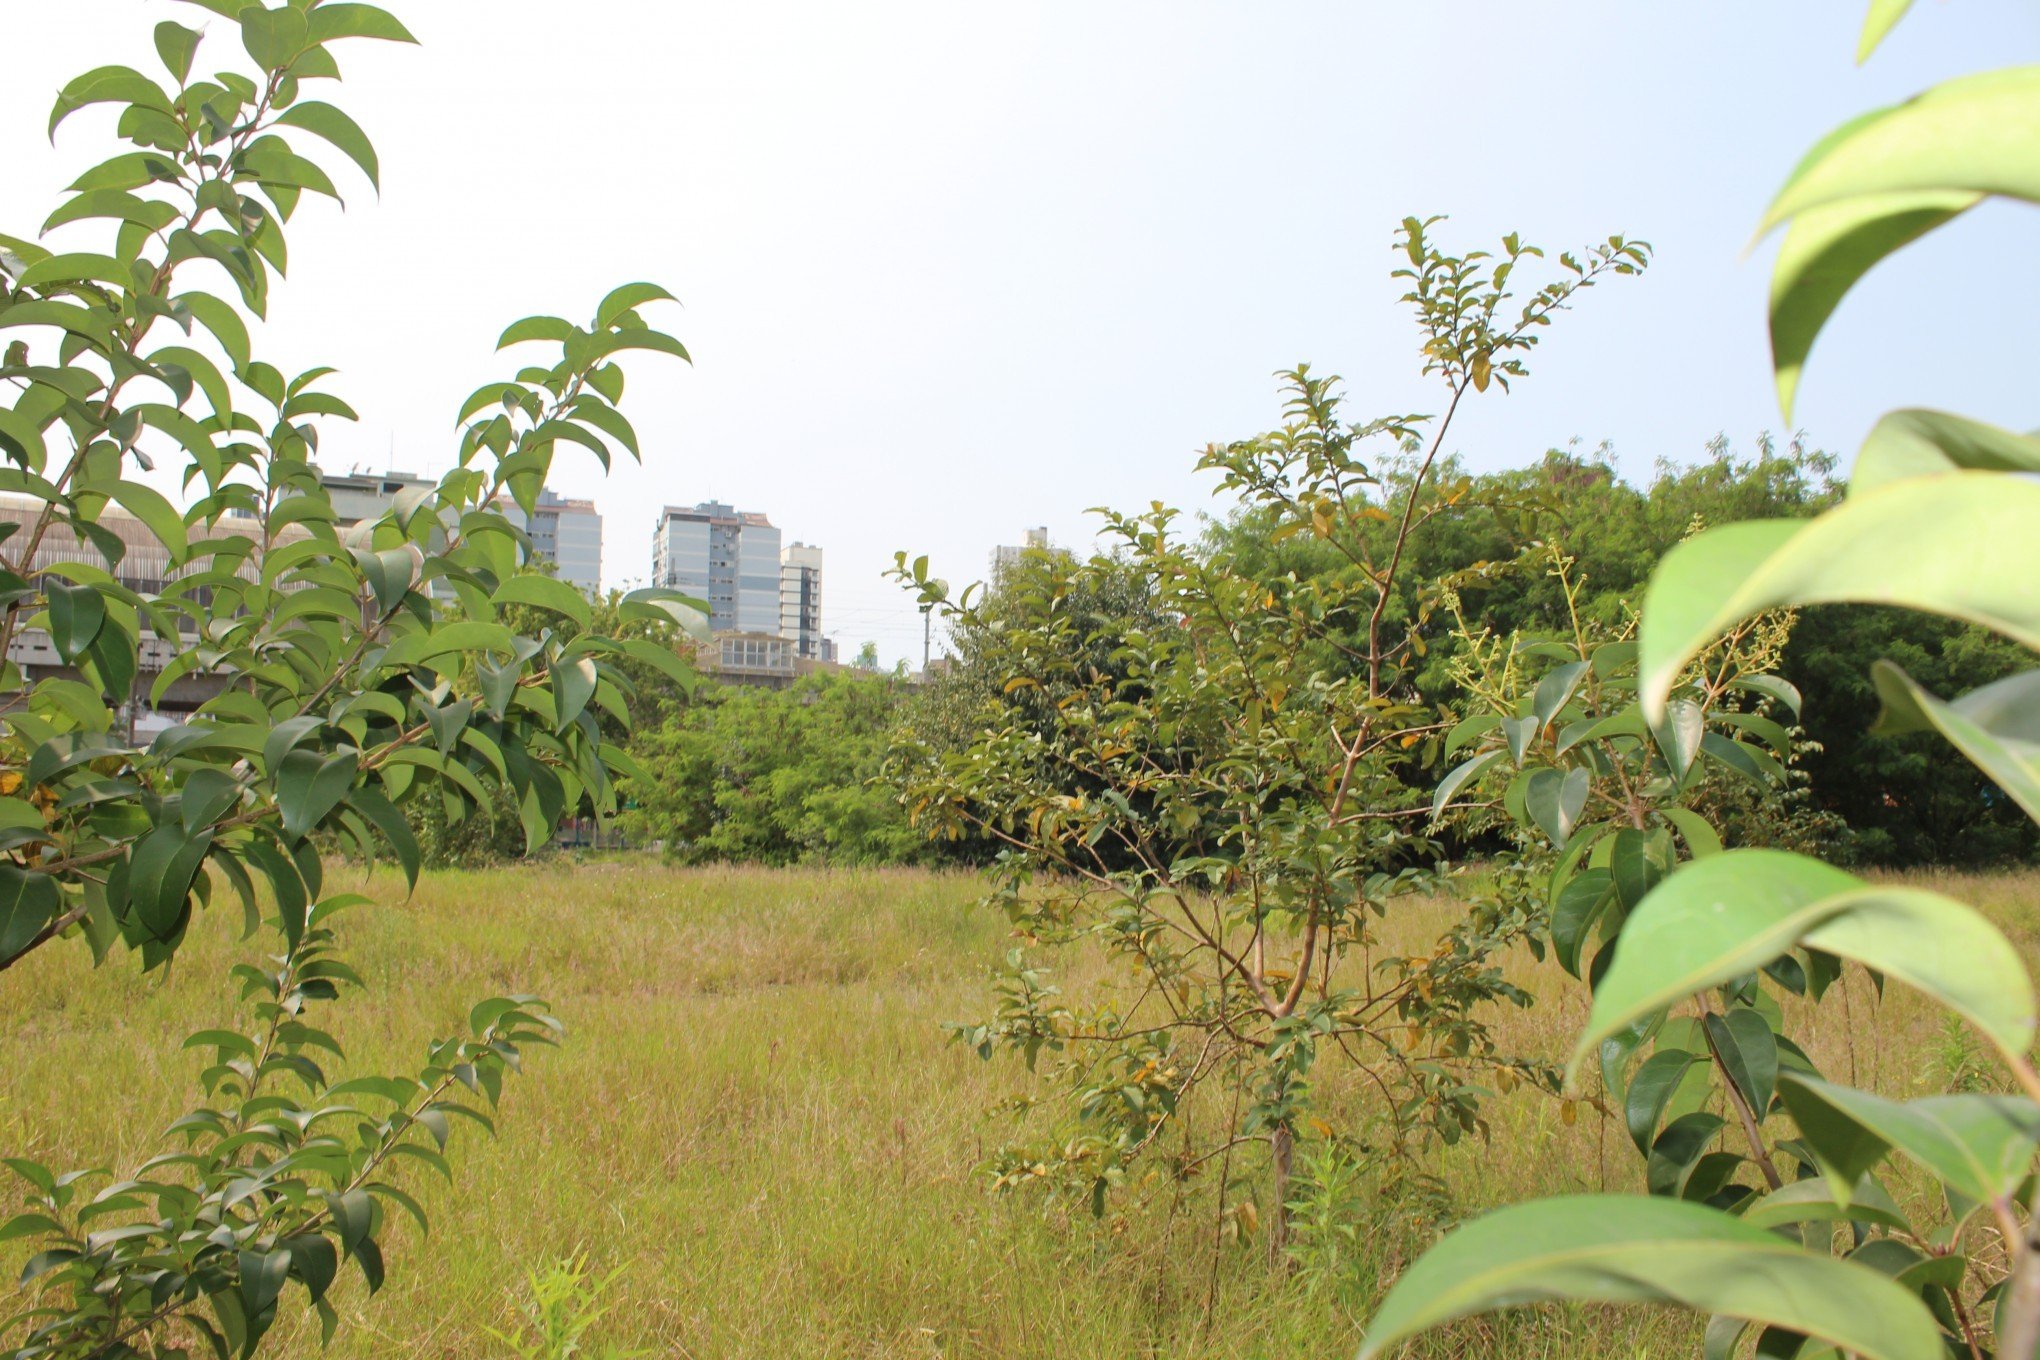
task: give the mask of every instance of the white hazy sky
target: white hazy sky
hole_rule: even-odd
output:
[[[1390,279],[1389,236],[1403,214],[1451,213],[1450,240],[1469,245],[1513,229],[1554,248],[1625,231],[1659,248],[1650,276],[1598,291],[1558,327],[1517,394],[1480,403],[1453,443],[1477,469],[1519,464],[1566,440],[1610,441],[1630,475],[1777,427],[1762,330],[1768,252],[1742,253],[1762,206],[1803,148],[1841,119],[1959,72],[2040,58],[2040,9],[2019,0],[1924,0],[1865,70],[1850,61],[1863,0],[1721,0],[1708,4],[1471,0],[1014,0],[1010,3],[630,0],[388,0],[424,45],[343,44],[341,102],[379,143],[383,197],[346,171],[347,213],[312,203],[291,231],[292,271],[257,347],[286,370],[327,362],[364,419],[327,437],[328,463],[438,471],[449,461],[459,398],[515,365],[490,350],[505,322],[534,311],[584,317],[612,283],[651,278],[685,302],[665,317],[696,361],[638,360],[624,407],[646,439],[646,462],[603,479],[582,453],[565,454],[555,486],[599,501],[611,584],[645,576],[657,508],[714,497],[768,513],[787,535],[827,549],[825,624],[849,653],[867,639],[919,663],[919,618],[878,575],[898,548],[928,552],[952,579],[981,576],[989,549],[1041,523],[1062,543],[1088,542],[1092,504],[1212,506],[1191,465],[1198,447],[1276,423],[1273,371],[1302,359],[1349,378],[1357,412],[1435,410]],[[1984,210],[1872,276],[1822,340],[1800,400],[1799,423],[1819,445],[1847,452],[1888,406],[1938,404],[2022,428],[2035,424],[2033,219],[2017,208]],[[68,179],[109,152],[110,110],[77,115],[50,148],[41,131],[56,88],[107,61],[156,69],[148,31],[163,16],[216,29],[210,47],[239,47],[228,23],[169,0],[0,0],[9,78],[0,85],[0,230],[30,236]]]

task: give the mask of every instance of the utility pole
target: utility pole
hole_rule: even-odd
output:
[[[932,631],[932,615],[930,607],[924,606],[922,610],[924,621],[924,658],[922,672],[925,677],[930,663]]]

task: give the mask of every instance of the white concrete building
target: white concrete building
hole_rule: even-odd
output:
[[[824,655],[826,640],[822,635],[822,581],[823,551],[818,547],[796,542],[785,548],[782,554],[780,581],[780,634],[796,644],[796,655],[812,660],[832,659]]]
[[[710,501],[691,508],[666,507],[655,529],[653,543],[653,579],[655,583],[708,602],[712,630],[781,636],[781,533],[764,514],[737,511],[730,505]]]

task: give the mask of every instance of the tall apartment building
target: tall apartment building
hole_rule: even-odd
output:
[[[813,660],[833,659],[823,655],[828,648],[821,630],[822,571],[823,552],[819,547],[796,542],[783,549],[780,578],[780,635],[794,643],[797,657]]]
[[[554,563],[557,576],[590,596],[599,593],[601,582],[602,548],[602,517],[591,500],[562,498],[549,490],[541,491],[528,527],[535,553]]]
[[[653,578],[655,583],[709,602],[711,628],[779,636],[781,628],[781,532],[762,514],[736,511],[731,505],[710,501],[689,509],[666,507],[655,530],[653,542]]]

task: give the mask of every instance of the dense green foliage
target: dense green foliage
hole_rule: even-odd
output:
[[[1064,1097],[993,1161],[1000,1186],[1042,1186],[1088,1203],[1095,1215],[1169,1148],[1179,1176],[1242,1145],[1265,1145],[1273,1172],[1270,1255],[1285,1259],[1294,1149],[1307,1132],[1391,1151],[1400,1176],[1411,1149],[1483,1130],[1484,1081],[1556,1083],[1547,1070],[1497,1050],[1486,1019],[1494,1004],[1528,1000],[1503,982],[1497,958],[1536,925],[1513,901],[1474,912],[1423,953],[1344,973],[1343,960],[1372,958],[1382,919],[1438,857],[1403,769],[1450,723],[1427,704],[1414,679],[1426,660],[1425,626],[1444,597],[1433,581],[1406,592],[1414,544],[1436,523],[1429,472],[1463,403],[1522,378],[1545,327],[1589,287],[1645,268],[1650,247],[1619,238],[1552,262],[1548,281],[1513,298],[1542,253],[1511,234],[1497,251],[1446,252],[1428,222],[1409,218],[1395,242],[1427,374],[1438,381],[1441,415],[1349,420],[1334,381],[1300,369],[1286,376],[1281,428],[1208,450],[1201,462],[1246,503],[1277,518],[1276,537],[1311,535],[1344,558],[1346,570],[1303,577],[1197,547],[1166,507],[1104,519],[1123,556],[1043,555],[981,594],[952,598],[924,560],[899,562],[898,574],[961,626],[980,683],[958,695],[975,727],[962,748],[908,747],[894,766],[920,826],[996,842],[989,899],[1016,927],[992,1017],[956,1027],[958,1038],[987,1058],[1003,1049],[1046,1069]],[[1358,1069],[1378,1096],[1334,1130],[1313,1096],[1320,1064]],[[1126,976],[1125,986],[1068,996],[1056,979],[1060,959],[1101,942]],[[1194,1127],[1181,1114],[1205,1086],[1228,1093],[1232,1114]],[[1388,482],[1373,467],[1417,439],[1427,451],[1408,477]]]
[[[662,843],[667,856],[686,862],[717,860],[760,863],[907,864],[932,858],[941,848],[910,827],[896,792],[875,782],[911,699],[904,678],[848,668],[811,674],[784,690],[706,683],[658,726],[640,730],[630,748],[646,776],[629,784],[632,807],[622,820],[623,828],[643,843]]]
[[[1570,559],[1578,615],[1588,625],[1616,628],[1631,618],[1656,562],[1697,528],[1763,518],[1812,516],[1839,500],[1833,458],[1795,444],[1780,448],[1766,438],[1746,457],[1718,441],[1705,461],[1687,465],[1662,462],[1647,485],[1628,484],[1604,459],[1555,450],[1533,467],[1469,476],[1450,466],[1440,478],[1441,494],[1455,498],[1413,548],[1414,580],[1454,580],[1468,628],[1533,640],[1565,640],[1575,631],[1566,589],[1537,547],[1555,542]],[[1969,689],[2003,678],[2020,666],[2019,650],[1975,626],[1901,611],[1815,607],[1799,612],[1775,669],[1804,695],[1797,763],[1806,786],[1793,805],[1820,813],[1818,830],[1836,852],[1865,863],[1889,865],[1973,865],[2026,858],[2040,851],[2040,833],[1969,766],[1932,759],[1932,743],[1922,738],[1871,738],[1866,727],[1869,662],[1890,655],[1935,689]],[[1314,576],[1351,570],[1326,544],[1309,537],[1276,538],[1272,511],[1238,511],[1206,527],[1205,546],[1269,569]],[[1461,652],[1448,617],[1431,629],[1432,661],[1418,681],[1430,702],[1449,707],[1465,702],[1452,666]],[[1764,802],[1723,826],[1731,841],[1768,843],[1779,808]]]
[[[392,857],[414,883],[422,860],[410,812],[457,823],[478,806],[508,805],[528,847],[544,843],[563,815],[614,808],[630,682],[620,662],[683,672],[669,645],[593,633],[589,602],[563,583],[526,571],[532,544],[506,506],[530,513],[560,447],[637,450],[615,355],[635,349],[687,356],[639,313],[670,295],[647,283],[614,289],[586,327],[544,316],[513,323],[498,347],[539,343],[551,351],[465,400],[450,471],[365,522],[343,526],[315,463],[323,424],[355,417],[318,367],[290,378],[253,354],[248,319],[262,317],[286,259],[285,229],[307,196],[339,198],[328,171],[302,153],[324,143],[375,183],[378,157],[351,116],[307,95],[340,72],[332,45],[358,39],[411,40],[402,23],[375,5],[298,0],[274,7],[196,0],[216,16],[203,50],[236,69],[194,74],[204,34],[167,19],[154,32],[167,83],[126,66],[99,67],[62,87],[50,133],[88,107],[115,104],[124,151],[84,172],[42,227],[64,250],[0,235],[0,488],[29,498],[26,520],[0,533],[0,652],[40,632],[63,666],[0,664],[0,971],[45,960],[59,945],[166,970],[204,908],[239,900],[254,958],[231,969],[216,1021],[184,1042],[199,1067],[200,1103],[159,1136],[124,1131],[121,1169],[58,1173],[26,1157],[6,1162],[23,1210],[0,1224],[0,1238],[35,1242],[3,1343],[19,1358],[249,1356],[286,1309],[308,1305],[328,1331],[339,1319],[326,1295],[345,1264],[380,1288],[387,1210],[423,1216],[404,1184],[414,1163],[442,1171],[456,1118],[483,1127],[525,1045],[550,1042],[560,1026],[532,996],[495,997],[470,1009],[464,1035],[434,1041],[402,1072],[352,1074],[320,1010],[358,988],[331,920],[367,898],[327,891],[327,852]],[[203,700],[147,745],[136,744],[130,717],[181,686]],[[699,622],[671,592],[642,592],[617,604],[622,616]],[[192,503],[175,507],[149,479],[153,472]],[[108,526],[111,504],[133,517],[120,533]]]
[[[2040,1251],[2034,1170],[2040,1150],[2040,1074],[2031,1057],[2040,1011],[2022,950],[1978,910],[1941,892],[1856,877],[1814,856],[1777,849],[1720,849],[1675,823],[1693,858],[1679,865],[1671,837],[1647,822],[1618,763],[1606,760],[1530,775],[1566,786],[1555,800],[1519,799],[1509,812],[1566,853],[1549,882],[1554,940],[1598,930],[1589,1015],[1568,1067],[1569,1084],[1596,1068],[1605,1097],[1625,1110],[1648,1196],[1545,1199],[1504,1209],[1450,1234],[1395,1285],[1369,1330],[1364,1357],[1456,1317],[1545,1298],[1672,1304],[1709,1313],[1706,1354],[1813,1357],[1847,1353],[1878,1360],[2040,1354]],[[1925,658],[1900,647],[1868,668],[1879,733],[1933,742],[1905,755],[1934,765],[1964,761],[1993,785],[2000,802],[2040,824],[2040,536],[2040,440],[1934,410],[1898,410],[1882,418],[1865,441],[1840,501],[1812,519],[1763,519],[1712,528],[1676,546],[1654,570],[1644,603],[1629,724],[1662,789],[1678,780],[1676,752],[1709,750],[1703,724],[1720,692],[1719,639],[1746,637],[1776,611],[1815,605],[1893,605],[1991,630],[1994,648],[1943,647],[1959,671],[1968,649],[2018,657],[2026,668],[1948,700],[1907,667]],[[1763,226],[1790,224],[1774,273],[1772,337],[1780,396],[1788,408],[1813,340],[1847,287],[1890,253],[1991,193],[2040,202],[2040,166],[2029,131],[2040,118],[2040,69],[1961,78],[1847,123],[1804,157],[1773,204]],[[1942,1006],[1988,1047],[1997,1063],[1917,1099],[1891,1100],[1827,1075],[1787,1033],[1805,1020],[1780,1004],[1780,992],[1803,994],[1830,1024],[1854,970],[1877,988],[1900,982]],[[1904,1],[1872,5],[1866,52],[1904,11]],[[1784,729],[1746,712],[1740,732],[1776,742]],[[1938,1195],[1894,1194],[1903,1177],[1922,1178]],[[1839,1020],[1853,1042],[1860,1023],[1844,1006]],[[1593,801],[1612,777],[1625,797]],[[1577,857],[1587,836],[1597,837],[1586,869]],[[1797,701],[1773,683],[1766,699]]]

